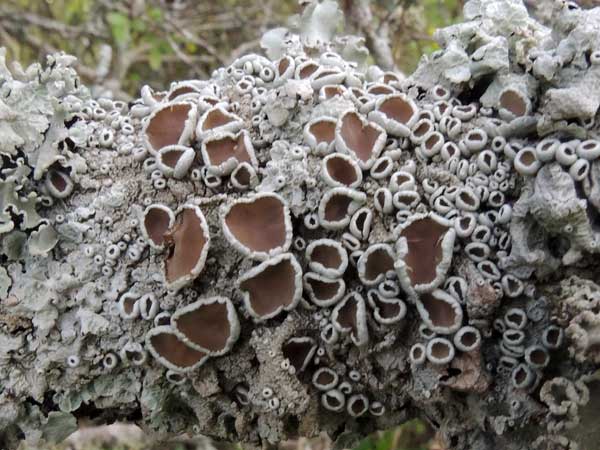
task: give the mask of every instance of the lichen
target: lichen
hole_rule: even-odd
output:
[[[465,22],[437,31],[440,50],[423,58],[416,72],[408,77],[365,65],[364,50],[356,38],[336,35],[340,14],[333,1],[309,4],[293,28],[270,31],[262,41],[268,57],[250,53],[215,71],[210,79],[177,81],[164,93],[145,86],[132,104],[88,96],[65,54],[48,57],[47,65],[9,71],[0,51],[0,445],[12,449],[19,439],[59,441],[87,414],[100,421],[131,420],[161,438],[184,432],[258,445],[325,432],[340,446],[348,446],[367,433],[396,425],[418,414],[430,421],[451,449],[573,448],[577,425],[589,419],[598,390],[593,375],[600,363],[599,275],[600,147],[597,118],[600,94],[600,8],[585,11],[556,0],[552,18],[544,26],[529,16],[521,0],[471,0],[465,4]]]

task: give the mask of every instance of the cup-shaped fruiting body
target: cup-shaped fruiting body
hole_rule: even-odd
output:
[[[268,386],[267,386],[263,388],[261,394],[264,399],[268,399],[272,398],[274,393],[272,388],[271,388]]]
[[[452,276],[447,279],[444,286],[446,291],[456,299],[459,303],[463,304],[467,301],[468,286],[467,282],[464,277]]]
[[[600,141],[596,140],[590,140],[586,140],[581,142],[576,148],[576,152],[579,157],[584,159],[590,161],[600,158]]]
[[[294,76],[296,65],[294,58],[288,55],[285,55],[275,64],[276,68],[276,75],[275,84],[278,85],[282,84],[284,81]]]
[[[256,83],[257,79],[249,76],[244,76],[236,83],[235,88],[236,92],[241,96],[243,96],[251,94],[254,87]]]
[[[320,68],[320,65],[315,62],[315,61],[309,60],[301,63],[296,67],[295,72],[295,78],[303,80],[304,79],[310,79],[315,76],[315,75]]]
[[[542,337],[542,342],[545,347],[549,349],[554,350],[560,348],[563,342],[564,338],[564,330],[560,327],[553,325],[549,325],[544,331]]]
[[[522,294],[524,289],[524,285],[522,281],[518,278],[511,274],[507,274],[502,277],[501,282],[504,294],[511,298],[515,298]]]
[[[560,140],[553,138],[544,139],[538,143],[535,149],[537,159],[541,162],[547,163],[551,162],[555,159],[555,155],[558,148],[560,144]]]
[[[255,168],[250,164],[246,162],[241,162],[243,163],[238,164],[235,169],[231,172],[230,180],[234,188],[241,191],[254,187],[259,184],[259,180]]]
[[[411,128],[418,118],[418,109],[414,101],[405,94],[399,93],[379,97],[375,106],[375,110],[369,113],[369,119],[379,124],[390,134],[396,136],[409,137]]]
[[[170,323],[171,313],[170,313],[166,311],[162,311],[155,316],[153,321],[155,326],[170,325]]]
[[[500,344],[500,350],[503,355],[509,356],[515,358],[521,358],[524,354],[524,347],[521,345],[512,345],[508,344],[506,339],[504,337]]]
[[[462,211],[474,212],[478,210],[480,205],[480,199],[475,190],[474,190],[469,187],[463,187],[458,190],[456,195],[455,200],[456,207]]]
[[[333,98],[337,96],[342,98],[347,91],[346,87],[341,85],[326,85],[321,87],[319,91],[319,98],[320,102],[324,102],[326,100]]]
[[[142,131],[146,148],[151,154],[156,155],[161,148],[172,145],[189,145],[192,139],[197,120],[197,108],[191,103],[177,102],[162,105],[155,109],[146,122]]]
[[[459,119],[463,122],[467,122],[474,118],[477,113],[477,106],[474,104],[469,104],[467,105],[462,105],[454,106],[451,111],[451,114],[455,117]]]
[[[452,343],[446,338],[437,337],[428,341],[426,348],[426,356],[428,361],[435,365],[445,365],[449,363],[454,359],[455,353],[455,349]]]
[[[532,147],[524,147],[517,153],[513,161],[514,165],[516,171],[522,175],[532,176],[536,174],[541,167],[541,162],[537,158],[536,150]]]
[[[184,374],[173,371],[169,369],[170,370],[167,370],[165,374],[165,378],[172,384],[177,386],[182,385],[186,382],[187,378]]]
[[[46,173],[45,184],[48,192],[52,197],[62,199],[66,198],[73,192],[74,184],[69,175],[61,170],[55,169],[51,169]]]
[[[140,314],[143,320],[153,320],[156,316],[158,312],[159,308],[159,304],[153,293],[148,293],[143,295],[139,298],[138,303]]]
[[[407,307],[403,300],[396,298],[383,297],[377,290],[372,289],[367,292],[367,299],[369,304],[373,310],[373,316],[377,322],[383,325],[391,325],[399,322],[405,318],[407,311]]]
[[[211,356],[223,355],[231,349],[239,337],[240,325],[235,308],[230,300],[225,297],[211,297],[198,300],[176,311],[171,318],[171,323],[176,336],[191,348]]]
[[[485,130],[479,128],[475,128],[466,133],[463,139],[464,144],[466,148],[468,154],[478,152],[485,148],[488,142],[488,136]]]
[[[444,137],[442,133],[436,131],[429,133],[425,139],[421,143],[420,149],[422,154],[428,158],[432,158],[440,152],[445,142]]]
[[[349,154],[355,158],[362,169],[369,169],[373,164],[385,146],[387,135],[384,129],[377,124],[371,123],[354,111],[350,110],[342,114],[338,120],[335,132],[335,140],[337,151]]]
[[[453,341],[455,346],[459,351],[464,352],[469,352],[474,350],[478,348],[481,344],[481,335],[480,331],[476,328],[472,326],[464,326],[458,330],[454,336]]]
[[[364,299],[360,294],[353,292],[345,297],[334,309],[331,316],[332,323],[340,333],[345,334],[350,333],[351,338],[355,345],[359,347],[363,346],[368,342],[369,338],[367,323],[367,318],[366,307]]]
[[[143,346],[138,342],[129,341],[122,346],[119,352],[120,359],[127,364],[132,364],[136,366],[141,366],[145,364],[147,359],[147,354]]]
[[[201,95],[197,100],[199,111],[199,115],[205,112],[209,109],[220,104],[223,106],[227,104],[221,100],[213,95]]]
[[[507,329],[507,330],[503,332],[503,337],[502,335],[503,342],[510,346],[516,346],[521,345],[524,341],[526,336],[524,332],[520,330],[511,329]]]
[[[415,179],[413,174],[405,170],[401,170],[393,173],[390,178],[389,187],[390,192],[395,193],[399,191],[412,191],[416,189],[415,184]]]
[[[304,129],[304,142],[314,151],[319,155],[325,155],[330,153],[334,150],[335,144],[335,131],[337,123],[337,119],[330,117],[319,117],[308,122]]]
[[[579,159],[571,165],[569,169],[569,173],[574,180],[580,182],[584,180],[587,176],[589,172],[590,168],[590,162],[585,159]]]
[[[373,213],[371,209],[367,207],[363,207],[356,211],[353,215],[350,221],[349,226],[349,230],[353,235],[359,239],[364,241],[368,239],[371,229],[373,218]]]
[[[421,293],[430,292],[440,286],[444,279],[451,263],[455,238],[456,234],[449,221],[433,213],[427,214],[415,214],[405,223],[400,226],[396,248],[397,259],[394,266],[399,278],[400,283],[406,292],[412,292]]]
[[[346,76],[345,72],[340,70],[336,68],[320,68],[317,72],[311,79],[311,87],[317,91],[324,86],[329,85],[338,85],[343,83]]]
[[[105,369],[110,370],[114,369],[118,364],[119,360],[118,356],[115,353],[109,352],[104,355],[104,356],[102,360],[102,364]]]
[[[334,279],[330,279],[320,274],[312,272],[308,272],[303,277],[305,289],[311,301],[318,306],[323,307],[328,307],[335,304],[344,296],[346,289],[345,281],[341,278]]]
[[[327,367],[321,367],[315,371],[312,378],[312,382],[315,387],[319,390],[324,391],[328,391],[334,388],[338,385],[339,377],[337,373],[333,370]]]
[[[377,159],[374,163],[370,170],[370,176],[375,179],[380,180],[388,178],[391,173],[393,169],[393,159],[389,156],[382,156]]]
[[[509,223],[512,217],[512,206],[508,204],[503,204],[500,208],[497,213],[496,223],[500,224],[501,225],[505,225]],[[500,242],[500,237],[499,240]]]
[[[421,198],[420,194],[416,191],[407,191],[401,190],[394,193],[392,197],[392,203],[395,208],[399,210],[406,210],[406,211],[415,209],[421,202]]]
[[[196,130],[196,137],[203,139],[218,132],[231,133],[236,133],[242,129],[243,125],[243,121],[237,116],[227,111],[221,106],[218,105],[206,111],[199,120]]]
[[[158,150],[156,160],[157,166],[164,176],[180,179],[186,175],[190,168],[195,158],[196,153],[192,148],[181,145],[168,145]]]
[[[139,303],[138,302],[139,296],[131,292],[127,292],[122,294],[118,302],[118,309],[121,317],[126,320],[132,320],[138,318],[140,313]]]
[[[261,193],[236,200],[226,208],[222,216],[222,227],[224,235],[234,248],[243,254],[257,260],[265,260],[274,255],[287,251],[291,245],[292,235],[292,227],[289,209],[283,198],[276,194],[270,193]]]
[[[267,260],[251,269],[239,278],[238,285],[243,294],[245,306],[249,314],[257,321],[262,321],[276,316],[282,312],[294,309],[300,300],[303,291],[302,270],[294,255],[287,252]]]
[[[412,131],[411,129],[410,139],[414,145],[419,145],[423,143],[435,130],[435,126],[433,121],[429,118],[422,118],[417,121],[413,126]]]
[[[175,334],[170,326],[160,326],[150,330],[146,335],[145,343],[148,350],[157,361],[167,368],[176,372],[188,372],[198,368],[204,364],[209,358],[207,354],[196,350],[192,348],[183,341]]]
[[[339,333],[337,329],[330,323],[323,328],[320,334],[321,339],[327,344],[332,345],[336,343],[338,341],[339,337]]]
[[[367,98],[368,100],[368,97],[366,97],[366,93],[364,90],[357,86],[353,86],[348,89],[349,97],[350,98],[356,102],[354,103],[359,103],[359,99],[363,98]]]
[[[400,287],[396,281],[392,279],[387,279],[389,280],[385,280],[378,285],[378,291],[383,297],[388,298],[394,298],[400,295]]]
[[[199,96],[201,92],[200,87],[192,79],[187,81],[183,81],[172,84],[168,92],[166,97],[167,101],[172,101],[177,98],[178,101],[189,100],[195,100]]]
[[[465,246],[465,252],[468,257],[475,262],[479,262],[487,259],[490,253],[490,249],[488,245],[484,243],[480,242],[471,242]]]
[[[332,389],[323,393],[321,397],[321,403],[324,408],[331,411],[335,412],[339,412],[343,410],[345,405],[345,396],[340,390],[336,389]]]
[[[76,368],[80,365],[81,361],[80,357],[77,355],[69,355],[66,359],[66,363],[68,367],[72,368]]]
[[[152,204],[147,207],[142,214],[141,220],[139,221],[142,234],[152,248],[161,249],[164,247],[164,238],[168,230],[172,228],[175,222],[175,214],[167,206],[160,204]]]
[[[386,84],[394,86],[395,85],[403,80],[399,74],[389,71],[383,74],[383,75],[378,81]]]
[[[372,415],[377,417],[381,416],[385,413],[386,409],[385,405],[378,401],[377,401],[370,403],[369,411]]]
[[[210,246],[210,236],[207,222],[200,208],[191,204],[186,204],[179,209],[173,227],[168,230],[164,237],[164,242],[169,251],[165,263],[165,280],[168,288],[177,291],[194,280],[203,270]]]
[[[576,162],[578,157],[574,146],[567,142],[559,145],[556,151],[555,158],[556,162],[563,166],[568,167]]]
[[[345,248],[351,252],[360,251],[361,245],[361,243],[356,237],[349,233],[343,233],[341,239],[342,244]]]
[[[492,261],[488,260],[484,260],[477,263],[477,268],[482,275],[488,280],[497,281],[501,279],[502,274],[500,270],[496,264]]]
[[[388,273],[393,273],[394,269],[395,255],[391,246],[387,244],[373,244],[364,251],[357,263],[357,267],[358,275],[363,284],[370,286],[376,285],[383,281]]]
[[[356,190],[344,187],[338,187],[326,191],[320,202],[318,210],[319,223],[324,228],[334,230],[338,230],[347,227],[350,222],[352,216],[367,199],[366,194]]]
[[[514,387],[518,389],[525,390],[529,389],[535,382],[536,378],[536,375],[533,369],[526,365],[522,363],[517,366],[513,370],[511,374],[511,381]]]
[[[369,409],[369,402],[367,397],[363,394],[354,394],[348,398],[346,404],[346,408],[349,415],[353,417],[360,417],[366,413]]]
[[[293,337],[286,341],[282,346],[282,352],[284,357],[288,359],[291,365],[295,368],[295,372],[299,373],[306,369],[312,360],[317,349],[316,343],[313,338],[304,336],[306,337]]]
[[[550,356],[546,348],[542,346],[538,345],[534,345],[525,349],[525,353],[524,355],[526,363],[530,366],[536,369],[541,369],[547,366],[550,361]]]
[[[374,83],[369,85],[367,89],[367,93],[371,95],[378,96],[393,94],[395,91],[394,89],[384,84],[380,83]]]
[[[441,101],[437,101],[433,106],[432,112],[433,112],[435,120],[440,121],[444,117],[451,115],[454,108],[448,101],[443,100]]]
[[[380,188],[375,192],[373,200],[375,209],[379,212],[383,214],[390,214],[394,211],[393,196],[391,192],[388,188]]]
[[[328,185],[333,187],[344,186],[351,188],[357,188],[362,182],[363,176],[362,171],[356,161],[351,156],[338,153],[334,153],[325,157],[322,162],[322,168],[321,175],[323,179]]]
[[[311,242],[306,249],[306,256],[310,269],[326,277],[333,279],[342,276],[348,267],[348,255],[346,250],[339,241],[328,239],[320,239]]]
[[[353,381],[356,382],[360,381],[361,377],[361,373],[357,370],[352,370],[348,373],[348,377]]]
[[[245,162],[255,167],[258,165],[251,139],[249,134],[245,129],[236,134],[227,132],[219,133],[215,133],[203,140],[201,150],[203,160],[205,165],[209,167],[210,172],[221,176],[228,175],[241,163]]]
[[[492,231],[489,226],[485,225],[478,225],[474,230],[472,236],[472,240],[476,242],[485,243],[491,242],[492,236]]]
[[[480,152],[477,156],[477,165],[480,171],[487,175],[491,174],[495,171],[497,167],[498,159],[496,155],[493,151],[488,149],[489,150],[484,150]]]
[[[440,334],[450,334],[455,332],[461,327],[463,318],[463,312],[459,302],[455,298],[444,291],[437,289],[432,292],[421,295],[416,301],[417,309],[425,325],[431,330]]]
[[[417,366],[421,365],[425,362],[427,357],[426,354],[426,346],[421,343],[415,343],[411,348],[409,352],[409,358],[411,363]]]
[[[523,309],[517,308],[510,308],[506,313],[504,317],[504,322],[507,327],[518,330],[522,330],[526,327],[528,320],[526,313]]]
[[[456,117],[452,117],[447,115],[441,118],[439,124],[439,130],[453,140],[458,140],[462,132],[462,121]],[[413,138],[420,133],[426,132],[427,130],[431,130],[431,124],[432,125],[430,121],[426,121],[427,123],[421,123],[417,122],[413,128],[413,132],[410,138]]]
[[[502,119],[509,121],[529,114],[531,106],[528,96],[520,90],[510,87],[508,87],[501,92],[498,100],[499,114]]]

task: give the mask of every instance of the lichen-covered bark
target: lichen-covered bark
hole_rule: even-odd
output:
[[[557,449],[592,448],[598,441],[593,423],[597,398],[600,330],[597,256],[600,248],[598,225],[600,144],[598,140],[600,9],[585,11],[557,1],[547,27],[530,18],[520,0],[469,1],[465,6],[466,22],[437,32],[442,49],[425,58],[408,79],[367,64],[357,39],[333,35],[340,15],[332,1],[309,6],[299,22],[300,35],[279,28],[262,40],[268,57],[247,54],[206,80],[175,81],[168,92],[153,92],[147,85],[132,104],[90,98],[65,55],[50,56],[45,66],[9,70],[0,52],[0,437],[3,448],[14,448],[19,440],[59,441],[76,428],[79,417],[133,421],[160,438],[187,431],[226,440],[268,445],[296,435],[312,437],[324,431],[343,447],[374,430],[389,428],[419,414],[439,429],[450,449]]]

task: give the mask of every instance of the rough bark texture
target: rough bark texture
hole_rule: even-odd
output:
[[[279,28],[262,39],[268,57],[247,54],[207,79],[177,82],[164,94],[145,88],[132,104],[90,98],[65,55],[50,56],[45,66],[8,68],[0,52],[0,448],[13,449],[21,439],[59,441],[76,429],[78,418],[133,421],[160,438],[187,431],[226,440],[268,445],[296,435],[315,436],[324,430],[341,448],[374,430],[386,429],[419,414],[440,430],[450,449],[597,449],[598,367],[600,363],[600,302],[599,271],[600,145],[597,121],[600,92],[600,9],[582,10],[569,3],[555,2],[548,28],[530,18],[521,0],[472,0],[465,5],[465,22],[436,32],[442,50],[425,58],[408,79],[364,64],[365,52],[355,38],[334,36],[341,15],[334,2],[309,3],[299,21],[299,35]],[[421,227],[423,240],[435,235],[437,242],[424,246],[419,240]],[[166,277],[165,267],[177,267],[177,276]],[[421,261],[414,251],[426,248]]]

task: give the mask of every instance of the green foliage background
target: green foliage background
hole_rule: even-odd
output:
[[[7,47],[10,57],[24,64],[42,60],[46,54],[59,50],[78,56],[80,73],[87,84],[104,84],[121,97],[134,96],[144,83],[160,89],[167,87],[171,80],[208,77],[214,69],[230,62],[241,54],[251,51],[260,51],[259,38],[267,29],[286,24],[288,18],[301,10],[298,0],[221,0],[217,1],[195,0],[0,0],[0,45]],[[459,21],[463,0],[371,0],[370,7],[377,22],[388,21],[393,58],[399,69],[409,73],[415,68],[421,55],[437,48],[432,36],[435,29]],[[105,45],[113,49],[108,74],[98,73],[97,68]],[[347,7],[357,0],[340,0]],[[347,32],[361,32],[349,26]]]

